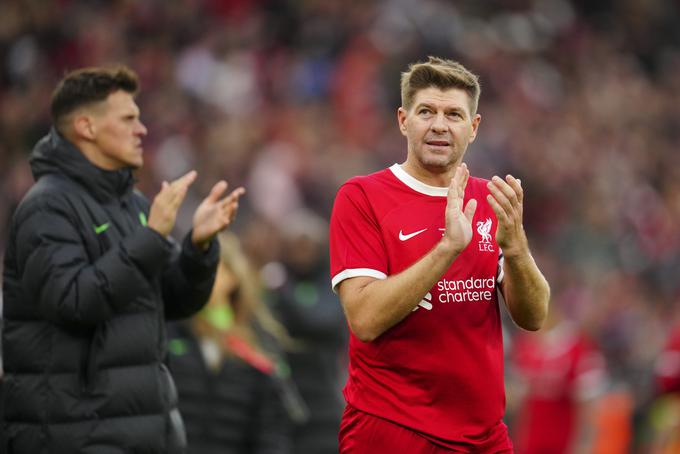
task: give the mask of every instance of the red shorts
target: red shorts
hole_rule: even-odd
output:
[[[348,404],[344,410],[339,433],[339,454],[397,454],[401,453],[416,454],[449,454],[453,452],[476,454],[513,454],[512,445],[507,435],[507,429],[495,445],[502,448],[478,448],[461,446],[460,449],[449,448],[436,444],[420,434],[402,426],[360,411]]]

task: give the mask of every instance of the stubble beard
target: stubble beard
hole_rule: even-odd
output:
[[[142,148],[134,145],[134,148],[130,155],[130,158],[128,162],[129,167],[136,170],[142,168],[144,163],[144,152]]]
[[[456,165],[458,155],[452,151],[446,154],[436,154],[425,150],[426,144],[417,154],[418,160],[423,168],[435,173],[441,173],[449,170]]]

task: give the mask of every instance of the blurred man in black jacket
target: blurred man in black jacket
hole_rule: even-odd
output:
[[[68,74],[55,89],[51,106],[54,128],[36,146],[31,157],[31,166],[36,182],[14,213],[4,264],[4,308],[3,357],[5,366],[1,451],[5,453],[153,453],[182,452],[185,438],[171,377],[162,362],[165,355],[165,319],[190,316],[204,305],[212,286],[219,251],[214,236],[234,220],[242,187],[223,198],[227,183],[219,181],[195,211],[192,230],[179,247],[169,238],[178,210],[196,173],[192,171],[171,183],[165,182],[151,204],[133,188],[132,170],[143,166],[142,138],[147,134],[134,99],[138,86],[137,77],[130,69],[124,68],[86,68]]]

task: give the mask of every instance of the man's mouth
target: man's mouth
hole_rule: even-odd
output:
[[[426,141],[427,144],[431,146],[444,147],[449,146],[449,142],[448,141],[436,140],[432,140],[430,141]]]

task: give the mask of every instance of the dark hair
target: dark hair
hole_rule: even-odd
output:
[[[401,82],[401,88],[402,106],[407,110],[411,108],[415,95],[419,90],[431,87],[435,87],[444,90],[455,88],[464,90],[470,98],[470,108],[471,114],[475,115],[481,90],[478,76],[472,73],[461,64],[455,61],[430,56],[427,62],[419,62],[409,65],[408,71],[402,73]]]
[[[125,66],[116,66],[114,67],[93,67],[78,69],[67,73],[57,86],[52,95],[51,106],[52,121],[60,131],[64,118],[78,108],[88,104],[104,101],[111,93],[121,90],[136,95],[138,88],[138,78],[136,72]]]

